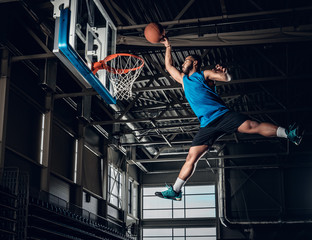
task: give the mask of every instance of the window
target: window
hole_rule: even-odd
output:
[[[122,184],[122,173],[111,165],[109,165],[108,178],[109,182],[108,200],[111,204],[121,209],[122,207],[122,198],[121,194]]]
[[[129,179],[128,188],[128,213],[134,217],[137,217],[137,212],[138,194],[138,185],[134,180],[130,179]]]
[[[154,193],[161,190],[162,192],[162,189],[158,187],[143,187],[143,219],[150,219],[171,218],[175,219],[182,218],[201,218],[214,217],[216,216],[215,201],[215,186],[211,185],[203,185],[201,186],[185,186],[183,190],[183,194],[182,201],[173,201],[156,197]]]
[[[152,240],[150,239],[159,240],[216,240],[216,228],[214,227],[201,227],[197,228],[155,228],[149,229],[147,228],[143,229],[143,240]]]
[[[45,125],[45,114],[42,114],[41,121],[41,134],[40,149],[40,156],[39,160],[40,164],[43,164],[43,157],[44,145],[44,141]]]

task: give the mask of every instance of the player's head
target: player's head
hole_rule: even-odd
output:
[[[200,71],[201,63],[202,65],[202,60],[200,56],[198,55],[190,55],[186,57],[184,62],[182,66],[182,72],[187,75],[188,75],[190,71],[194,68],[195,71]]]

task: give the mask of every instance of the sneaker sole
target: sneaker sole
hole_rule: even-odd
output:
[[[173,198],[169,197],[165,197],[160,193],[161,194],[157,194],[155,193],[156,196],[161,198],[173,200],[177,201],[181,201],[182,199],[183,198],[179,198],[171,197]]]
[[[181,201],[181,198],[173,198],[167,197],[163,197],[163,198],[177,201]]]
[[[299,139],[298,143],[294,143],[298,146],[300,144],[303,138],[303,136],[305,132],[305,130],[302,130],[300,134],[300,141]]]

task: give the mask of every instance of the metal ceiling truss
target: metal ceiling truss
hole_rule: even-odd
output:
[[[193,37],[192,46],[185,47],[185,45],[175,46],[172,53],[173,59],[178,68],[186,56],[192,54],[199,54],[205,65],[205,69],[212,69],[216,63],[225,64],[231,70],[234,77],[231,82],[216,84],[220,90],[220,95],[233,109],[249,116],[254,119],[269,120],[277,124],[279,115],[288,116],[292,113],[312,111],[309,105],[290,103],[281,96],[284,90],[289,95],[291,90],[290,81],[303,83],[310,82],[311,73],[300,71],[301,65],[306,64],[305,60],[296,54],[296,48],[290,49],[289,44],[293,41],[311,42],[311,32],[312,26],[308,19],[312,6],[264,11],[261,5],[252,0],[248,0],[252,8],[258,10],[244,13],[230,14],[230,2],[223,0],[218,0],[220,11],[217,16],[194,18],[189,18],[188,12],[198,3],[194,0],[190,0],[182,7],[178,7],[173,14],[172,21],[167,21],[167,16],[159,9],[159,21],[173,37],[188,33]],[[198,131],[199,123],[185,98],[181,85],[175,82],[165,70],[164,63],[164,50],[162,45],[147,45],[148,49],[129,44],[126,50],[144,58],[145,66],[141,75],[134,83],[133,92],[133,98],[121,104],[127,107],[113,109],[115,114],[111,113],[112,109],[103,104],[98,104],[110,120],[101,120],[92,121],[88,124],[94,126],[99,125],[103,126],[117,124],[142,123],[134,129],[124,127],[117,135],[133,134],[137,142],[124,142],[119,144],[132,150],[127,160],[131,164],[135,164],[145,173],[150,172],[143,164],[184,161],[186,156],[186,150],[191,144],[194,134]],[[41,40],[33,30],[24,24],[21,25],[43,52],[26,55],[10,42],[6,45],[13,54],[12,62],[23,61],[39,77],[39,69],[32,60],[54,58],[48,47],[48,37],[53,37],[50,31],[38,17],[29,12],[42,31]],[[144,40],[142,31],[148,22],[145,16],[137,16],[137,12],[125,12],[129,9],[123,9],[121,4],[143,4],[142,0],[118,4],[114,1],[104,0],[113,18],[118,23],[118,32],[125,36],[135,36]],[[206,161],[216,159],[286,156],[288,152],[256,154],[245,154],[220,156],[221,150],[216,153],[210,153],[200,159]],[[254,141],[281,141],[274,138],[269,139],[256,135],[245,135],[233,134],[219,138],[216,144],[225,144],[229,142]],[[61,88],[53,95],[54,99],[70,99],[73,103],[76,97],[99,95],[93,90],[84,89],[80,92],[73,92],[65,93]],[[207,47],[207,42],[202,46],[194,41],[201,37],[203,27],[212,33],[207,32],[208,37],[214,34],[220,41],[222,46],[212,44]],[[257,34],[263,35],[265,33],[280,33],[285,38],[281,39],[258,39],[254,42],[247,37]],[[293,24],[277,25],[295,14],[302,17],[302,21]],[[235,36],[242,42],[227,42],[221,37]],[[154,146],[158,149],[157,155],[152,155],[145,147]],[[264,47],[277,48],[274,43],[288,42],[284,45],[280,44],[276,52]],[[148,137],[149,141],[139,142],[143,137]],[[290,39],[289,35],[294,35],[298,38]],[[124,20],[129,26],[122,25]],[[290,30],[289,34],[284,34],[286,30]],[[209,166],[210,169],[218,169],[213,166]],[[123,118],[129,114],[131,118]],[[261,45],[251,45],[256,43]],[[165,155],[170,157],[161,157]]]

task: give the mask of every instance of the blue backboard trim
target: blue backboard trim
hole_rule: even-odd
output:
[[[99,94],[108,104],[116,104],[116,98],[112,97],[112,96],[106,88],[92,72],[85,63],[75,50],[71,47],[68,40],[69,32],[70,11],[67,7],[66,9],[61,10],[60,16],[59,31],[58,43],[58,47],[60,51],[70,62],[87,81]]]

